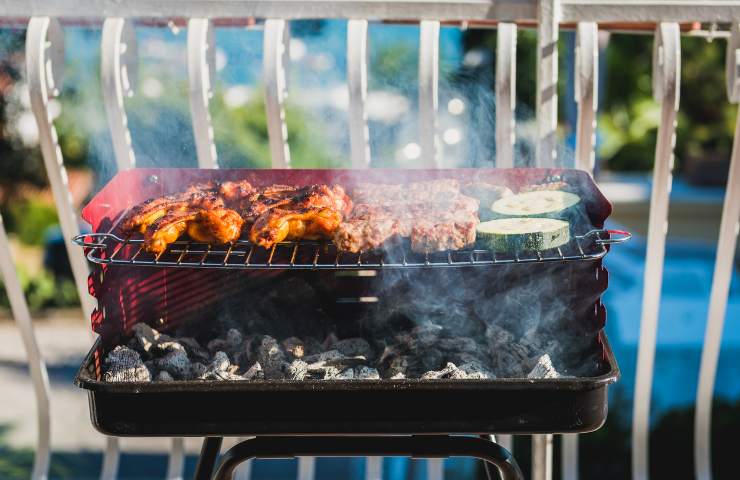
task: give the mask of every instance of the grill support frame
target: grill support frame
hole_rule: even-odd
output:
[[[510,452],[491,440],[483,438],[442,435],[416,436],[277,436],[273,437],[263,436],[244,440],[225,452],[214,473],[217,458],[222,442],[222,437],[205,437],[194,479],[199,480],[223,480],[232,479],[237,467],[245,461],[258,458],[282,458],[298,456],[315,456],[334,457],[357,456],[409,456],[413,458],[447,458],[456,456],[475,457],[485,462],[487,477],[491,480],[522,480],[524,477],[516,461]]]

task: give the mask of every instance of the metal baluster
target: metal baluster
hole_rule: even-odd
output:
[[[496,62],[496,156],[495,166],[499,168],[509,168],[514,166],[515,122],[516,88],[516,61],[517,27],[514,23],[499,23],[497,33]]]
[[[367,20],[349,20],[347,27],[347,73],[349,93],[349,120],[351,155],[351,163],[354,168],[363,168],[369,166],[371,159],[366,109],[367,91],[367,50],[368,24]]]
[[[737,116],[736,125],[731,161],[722,214],[714,273],[710,298],[710,303],[702,355],[697,394],[694,443],[695,474],[697,479],[708,480],[712,479],[711,460],[711,431],[712,403],[715,379],[733,267],[734,253],[736,248],[740,213],[740,137],[740,115]],[[736,21],[733,25],[726,52],[726,69],[728,96],[732,103],[740,103],[740,79],[738,75],[740,67],[740,25]]]
[[[299,457],[298,462],[298,471],[297,480],[312,480],[315,475],[315,457]]]
[[[557,136],[556,138],[558,105],[557,83],[558,77],[558,54],[557,45],[559,32],[560,10],[560,0],[541,0],[537,6],[538,28],[536,112],[538,133],[535,164],[539,167],[554,167],[557,159]],[[533,435],[532,440],[532,479],[537,480],[550,480],[552,476],[552,435]]]
[[[598,28],[595,22],[582,22],[577,25],[575,60],[575,98],[578,109],[576,136],[575,167],[593,174],[595,162],[595,130],[596,124],[598,72]],[[565,480],[578,480],[578,452],[579,438],[577,434],[567,434],[562,436],[561,453],[562,472],[561,478]]]
[[[595,163],[595,138],[596,116],[598,101],[598,25],[593,22],[582,22],[577,25],[575,60],[575,100],[577,104],[578,114],[576,136],[575,167],[593,174]]]
[[[269,19],[265,21],[263,55],[263,78],[265,85],[265,104],[272,164],[273,168],[290,168],[290,153],[287,141],[288,135],[285,117],[284,101],[287,95],[287,80],[286,73],[288,52],[289,34],[288,26],[285,20],[279,19]]]
[[[187,41],[188,61],[189,94],[192,122],[199,168],[217,168],[217,153],[214,141],[214,135],[209,108],[209,102],[213,95],[213,89],[215,85],[215,44],[214,33],[210,19],[204,18],[194,18],[189,20]]]
[[[532,436],[532,480],[548,480],[552,478],[552,461],[553,435],[549,434],[537,434]]]
[[[137,78],[138,65],[137,44],[133,23],[123,18],[108,18],[104,21],[101,44],[101,68],[102,92],[118,170],[124,170],[135,167],[135,158],[124,103],[124,99],[133,95]]]
[[[47,479],[51,453],[50,438],[50,407],[49,394],[50,388],[46,366],[37,343],[33,324],[26,300],[16,272],[10,245],[3,223],[2,216],[0,216],[0,268],[5,290],[10,302],[12,313],[21,336],[26,354],[35,396],[37,415],[37,440],[33,468],[31,478],[35,480]]]
[[[639,342],[632,433],[632,462],[633,480],[648,479],[648,461],[649,417],[660,297],[661,293],[669,201],[672,178],[671,171],[674,163],[673,148],[675,144],[676,118],[680,94],[680,31],[677,23],[660,23],[656,29],[653,57],[653,91],[655,99],[661,103],[661,122],[659,126],[655,157],[648,228],[646,263],[642,304],[642,313]]]
[[[419,116],[418,120],[422,163],[430,167],[439,167],[439,161],[438,136],[436,130],[437,123],[436,119],[438,106],[439,47],[440,22],[436,21],[420,21],[419,75]]]
[[[88,320],[94,311],[94,301],[88,292],[87,282],[89,273],[89,268],[82,250],[72,244],[71,238],[80,233],[79,225],[68,186],[68,179],[57,135],[49,109],[49,98],[56,96],[60,93],[64,62],[64,37],[59,21],[47,17],[34,17],[29,20],[26,41],[26,65],[31,106],[36,121],[44,164],[57,210],[68,256],[84,315]],[[110,478],[114,477],[118,462],[118,447],[109,443],[104,460],[104,466],[110,466],[113,470],[108,470]],[[101,474],[106,472],[105,468]]]
[[[558,106],[557,82],[558,78],[558,54],[557,45],[559,32],[560,6],[559,0],[541,0],[538,4],[537,86],[536,103],[536,113],[538,129],[538,136],[536,148],[536,167],[553,167],[557,158],[557,140],[556,135]]]

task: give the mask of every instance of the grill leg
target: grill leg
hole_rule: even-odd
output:
[[[258,458],[273,459],[305,456],[332,457],[371,456],[408,456],[414,458],[474,457],[483,460],[492,466],[486,471],[503,480],[523,480],[523,476],[515,460],[509,452],[497,444],[482,438],[439,435],[427,436],[343,436],[339,437],[323,436],[306,436],[294,437],[280,436],[256,437],[237,444],[224,454],[215,474],[214,480],[231,480],[237,465],[249,459]],[[209,477],[195,476],[199,480],[204,480]]]
[[[221,448],[223,437],[206,437],[203,442],[200,456],[196,468],[194,479],[197,480],[210,480]]]

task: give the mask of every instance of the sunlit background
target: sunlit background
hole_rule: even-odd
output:
[[[693,410],[721,208],[737,109],[726,101],[724,79],[724,42],[684,37],[683,42],[682,91],[676,150],[676,180],[673,188],[653,394],[651,465],[661,470],[655,478],[692,478]],[[103,442],[89,424],[85,394],[72,385],[74,374],[89,346],[86,322],[81,315],[39,149],[37,128],[30,108],[24,68],[24,29],[0,28],[0,208],[11,237],[24,289],[33,312],[52,381],[52,475],[56,478],[97,478]],[[651,171],[660,112],[651,92],[652,36],[600,33],[600,78],[596,180],[616,207],[611,222],[637,234],[630,244],[613,249],[606,261],[611,283],[604,300],[609,312],[607,330],[624,375],[611,391],[610,418],[603,430],[582,437],[580,466],[583,478],[628,479],[630,466],[629,438],[640,313]],[[295,167],[349,167],[346,21],[291,21],[286,115],[292,162]],[[125,101],[138,166],[197,166],[187,93],[186,30],[171,24],[169,28],[137,27],[139,68],[134,96]],[[442,26],[440,37],[439,129],[441,166],[495,167],[495,30],[466,30]],[[51,105],[76,204],[80,206],[116,172],[100,88],[100,26],[65,26],[66,59],[63,92]],[[370,24],[367,103],[372,166],[410,167],[423,166],[418,127],[418,25]],[[262,84],[262,31],[259,24],[216,30],[216,87],[211,107],[219,165],[224,168],[269,168],[270,160]],[[0,292],[0,478],[26,478],[30,469],[35,431],[32,393],[19,337],[12,322],[4,292]],[[734,436],[740,425],[740,292],[736,260],[715,393],[714,458],[716,478],[731,478]],[[531,165],[534,149],[535,31],[518,30],[516,165]],[[560,165],[572,167],[576,112],[573,98],[574,34],[565,32],[560,39]],[[166,468],[167,441],[125,439],[121,478],[161,478]],[[319,460],[316,478],[362,478],[360,461]],[[422,478],[423,462],[385,462],[386,478]],[[257,462],[256,478],[290,478],[296,467],[289,462]],[[471,462],[447,462],[449,478],[463,478],[476,468]],[[516,439],[516,457],[528,458],[528,441]],[[192,472],[198,441],[189,442],[188,472]]]

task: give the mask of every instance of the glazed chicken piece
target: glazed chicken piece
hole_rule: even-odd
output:
[[[151,199],[144,202],[133,208],[122,222],[122,227],[125,232],[137,232],[144,233],[149,226],[169,213],[198,209],[209,209],[220,208],[224,206],[224,201],[218,193],[217,187],[211,183],[192,185],[184,192]]]
[[[222,208],[211,210],[202,210],[198,211],[194,219],[188,224],[187,233],[192,239],[197,241],[215,244],[224,244],[236,241],[240,235],[244,221],[236,211],[230,209]]]
[[[165,251],[168,245],[176,241],[188,228],[188,223],[195,219],[197,212],[190,210],[173,211],[166,214],[149,225],[145,230],[144,249],[151,253],[159,254]]]
[[[144,249],[149,252],[159,254],[165,251],[169,244],[173,243],[186,231],[193,240],[215,244],[223,244],[235,241],[239,238],[243,224],[243,219],[236,211],[224,208],[218,208],[210,210],[196,210],[174,211],[167,214],[150,225],[145,232]]]
[[[262,196],[262,203],[256,202],[250,207],[252,215],[262,210],[261,214],[256,217],[249,233],[249,240],[266,249],[277,243],[287,240],[316,240],[331,237],[340,224],[343,218],[351,209],[351,201],[341,186],[313,185],[307,187],[297,188],[289,187],[281,189],[273,188]]]

